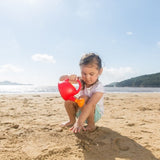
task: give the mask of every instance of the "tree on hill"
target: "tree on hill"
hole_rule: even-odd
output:
[[[131,87],[160,87],[160,73],[156,73],[156,74],[145,75],[137,77],[122,81],[116,84],[116,86],[121,87],[128,87],[126,86]]]
[[[154,74],[144,75],[129,79],[119,82],[110,84],[111,85],[107,85],[105,86],[111,87],[115,87],[113,86],[120,87],[160,87],[160,73],[156,73]]]

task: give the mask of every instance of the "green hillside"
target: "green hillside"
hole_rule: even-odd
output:
[[[113,86],[120,87],[160,87],[160,73],[157,73],[153,74],[145,75],[133,78],[119,82],[118,82]],[[109,86],[108,84],[107,86]]]

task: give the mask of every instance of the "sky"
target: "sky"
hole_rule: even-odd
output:
[[[93,52],[97,54],[101,57],[103,65],[103,72],[100,79],[104,85],[114,82],[118,82],[130,78],[142,75],[160,72],[160,9],[160,0],[74,0],[0,0],[0,81],[8,80],[9,81],[28,84],[41,85],[57,85],[60,76],[64,74],[75,74],[80,75],[79,61],[82,55],[86,53]]]

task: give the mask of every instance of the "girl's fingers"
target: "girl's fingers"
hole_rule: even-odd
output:
[[[70,75],[69,78],[70,81],[77,81],[77,75]]]
[[[83,126],[76,127],[74,126],[69,129],[74,133],[78,133],[82,130],[86,131],[86,128]]]
[[[74,133],[76,133],[77,132],[75,127],[74,126],[69,129]]]
[[[78,132],[80,132],[82,128],[80,126],[78,129]]]
[[[86,131],[86,129],[83,125],[82,129],[85,131]]]
[[[72,127],[69,129],[72,130],[74,128]]]
[[[81,129],[79,127],[73,128],[75,127],[71,128],[71,131],[74,133],[80,132]]]

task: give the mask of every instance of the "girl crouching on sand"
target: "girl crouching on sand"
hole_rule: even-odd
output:
[[[104,110],[103,103],[103,94],[104,92],[102,83],[98,80],[99,76],[101,75],[103,70],[102,68],[102,64],[101,60],[99,56],[93,53],[88,53],[90,54],[85,54],[81,59],[79,64],[80,66],[81,74],[81,78],[76,75],[64,75],[60,77],[60,81],[67,79],[72,83],[77,83],[77,79],[81,79],[80,80],[82,84],[82,88],[80,92],[80,97],[78,98],[83,98],[85,99],[85,103],[83,107],[79,108],[77,104],[75,102],[69,101],[65,101],[65,108],[69,118],[69,121],[62,124],[61,126],[64,127],[71,127],[71,130],[75,133],[79,132],[82,130],[94,131],[96,129],[95,122],[96,122],[100,119],[103,114]],[[84,125],[85,121],[87,124],[86,128]],[[76,117],[78,118],[76,122]]]

